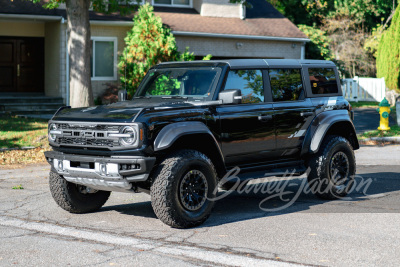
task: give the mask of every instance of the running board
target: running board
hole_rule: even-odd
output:
[[[256,179],[274,176],[299,176],[305,173],[307,169],[303,161],[295,161],[293,162],[276,163],[267,165],[260,166],[256,168],[246,168],[240,169],[240,172],[235,175],[241,179],[239,180]],[[234,167],[227,172],[233,175],[237,172]]]

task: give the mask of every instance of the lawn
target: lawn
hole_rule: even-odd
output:
[[[371,108],[378,108],[379,102],[369,101],[361,101],[359,102],[348,102],[351,104],[352,108],[368,107]]]
[[[9,148],[34,147],[38,147],[43,146],[47,144],[47,120],[21,118],[13,116],[6,116],[4,117],[0,117],[0,148]]]
[[[35,119],[20,118],[13,116],[0,117],[0,148],[15,148],[17,149],[25,147],[34,147],[34,149],[24,150],[12,150],[0,152],[0,165],[20,164],[45,162],[43,152],[50,149],[47,139],[47,120]]]
[[[389,137],[400,136],[400,127],[397,125],[393,125],[389,127],[392,128],[388,131],[375,130],[364,132],[364,133],[359,135],[358,137],[361,139],[365,139],[373,137]]]

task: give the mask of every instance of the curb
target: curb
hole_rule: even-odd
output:
[[[388,142],[392,144],[400,144],[400,137],[373,137],[369,138],[360,140],[359,141],[360,144],[364,144],[371,141],[381,143]]]

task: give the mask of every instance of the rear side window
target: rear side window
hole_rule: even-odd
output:
[[[331,94],[338,93],[338,89],[335,72],[333,68],[311,68],[307,71],[309,71],[309,75],[311,84],[312,92],[314,94]]]
[[[285,101],[293,101],[300,100],[304,99],[304,94],[302,81],[301,74],[301,69],[270,69],[269,72],[272,94],[274,102]]]
[[[225,87],[225,90],[230,89],[237,89],[241,90],[242,96],[242,103],[257,103],[264,102],[264,94],[262,74],[261,70],[231,70],[228,75]]]

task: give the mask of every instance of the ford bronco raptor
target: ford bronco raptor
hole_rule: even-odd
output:
[[[228,60],[160,63],[150,69],[131,100],[124,100],[113,104],[84,108],[61,107],[48,123],[48,139],[53,150],[45,152],[45,156],[51,167],[49,182],[52,195],[59,206],[72,213],[83,213],[96,211],[104,205],[112,191],[129,192],[145,192],[151,194],[151,203],[157,217],[167,225],[178,228],[186,228],[200,225],[208,218],[213,207],[219,184],[228,189],[233,183],[220,181],[231,169],[239,167],[238,179],[257,178],[265,177],[265,173],[278,175],[286,171],[299,175],[307,172],[308,180],[313,187],[316,195],[327,200],[346,196],[353,182],[356,168],[354,152],[359,146],[352,120],[351,106],[342,96],[341,86],[336,66],[332,62],[315,60],[241,59]]]

